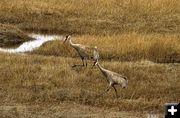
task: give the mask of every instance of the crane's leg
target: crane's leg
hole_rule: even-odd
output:
[[[102,93],[96,96],[97,97],[99,97],[103,95],[107,92],[109,91],[111,86],[107,86],[109,87]]]
[[[117,99],[118,97],[117,90],[114,85],[112,87],[114,88]]]
[[[85,66],[84,61],[84,57],[81,58],[83,65],[81,66]]]
[[[85,58],[86,66],[87,68],[87,58]]]
[[[75,64],[71,67],[81,66],[85,66],[84,63],[84,57],[81,57],[81,58],[83,65],[77,65]]]

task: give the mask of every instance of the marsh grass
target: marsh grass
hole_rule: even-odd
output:
[[[114,33],[134,31],[138,32],[157,33],[180,33],[180,16],[179,18],[180,10],[180,4],[179,0],[124,0],[69,0],[60,0],[62,1],[54,0],[27,0],[13,0],[10,2],[7,0],[0,0],[0,23],[6,23],[13,24],[23,29],[35,31],[49,32],[64,33],[87,34],[110,34]]]
[[[4,24],[12,24],[21,29],[36,32],[36,31],[63,34],[72,34],[73,42],[91,46],[97,46],[100,53],[100,64],[105,68],[121,74],[127,76],[129,81],[128,89],[122,89],[117,85],[118,94],[120,97],[116,100],[113,88],[102,97],[96,98],[95,96],[99,94],[105,90],[108,84],[98,69],[98,68],[91,69],[91,61],[87,68],[71,68],[73,64],[81,63],[79,59],[73,57],[78,57],[77,53],[69,45],[59,41],[48,42],[38,49],[28,54],[8,54],[0,53],[0,105],[7,107],[7,105],[17,106],[9,110],[11,116],[18,117],[23,114],[21,109],[20,113],[17,104],[29,106],[38,105],[41,107],[35,109],[35,115],[40,115],[38,111],[43,109],[42,105],[46,106],[51,105],[61,106],[62,102],[67,102],[71,107],[72,103],[86,105],[91,108],[97,107],[101,109],[112,109],[116,111],[137,112],[155,112],[164,113],[164,103],[179,102],[180,98],[180,80],[180,65],[173,62],[180,62],[180,42],[179,38],[180,26],[180,0],[91,0],[10,0],[0,0],[0,22]],[[10,36],[7,32],[19,34],[14,26],[11,26],[4,36]],[[44,108],[43,113],[52,111],[53,110]],[[9,45],[3,42],[4,47]],[[7,114],[0,109],[5,116]],[[0,31],[6,31],[6,28]],[[162,62],[165,64],[159,63],[154,62]]]
[[[103,60],[108,60],[133,61],[140,60],[144,59],[156,62],[165,63],[169,63],[180,62],[180,45],[179,35],[167,34],[168,35],[156,34],[140,34],[135,32],[133,33],[127,33],[116,35],[110,35],[102,36],[90,35],[76,36],[72,37],[72,42],[77,43],[83,44],[92,47],[97,46],[100,54],[100,58]],[[32,52],[32,53],[44,55],[50,55],[68,57],[78,57],[78,55],[76,51],[71,47],[70,47],[68,43],[64,43],[61,41],[57,41],[53,42],[48,42],[38,49]]]
[[[86,68],[71,68],[71,65],[78,62],[78,59],[59,57],[52,57],[54,56],[47,57],[35,55],[16,55],[1,54],[0,57],[0,74],[1,98],[0,96],[1,105],[6,103],[13,104],[17,103],[29,105],[38,104],[57,104],[63,102],[74,102],[80,104],[93,106],[103,108],[113,109],[127,111],[149,111],[162,112],[164,103],[168,102],[177,101],[180,99],[179,93],[180,89],[179,88],[180,82],[178,78],[180,77],[179,70],[179,64],[157,64],[149,61],[127,62],[122,62],[112,61],[114,62],[102,61],[100,63],[103,67],[116,72],[124,75],[128,77],[129,83],[128,89],[123,89],[119,86],[117,86],[119,97],[120,98],[116,99],[113,89],[102,97],[98,98],[94,97],[104,91],[108,85],[108,84],[98,69],[98,68],[91,69],[90,65]]]

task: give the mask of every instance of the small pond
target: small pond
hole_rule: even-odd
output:
[[[48,35],[40,34],[36,34],[32,33],[34,34],[30,34],[28,35],[36,40],[28,41],[23,43],[19,46],[16,48],[0,48],[0,52],[15,53],[19,53],[30,52],[35,49],[39,48],[43,44],[46,42],[56,40],[63,40],[63,36],[59,35]]]

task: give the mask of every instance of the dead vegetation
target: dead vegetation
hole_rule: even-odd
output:
[[[19,28],[34,31],[50,32],[61,33],[89,34],[111,34],[125,32],[130,32],[134,31],[138,32],[155,33],[180,33],[180,4],[179,0],[77,0],[44,0],[13,0],[10,2],[7,0],[0,0],[0,22],[13,24],[19,27]]]
[[[120,88],[122,87],[117,87],[119,96],[116,100],[114,92],[110,92],[99,98],[95,98],[95,96],[105,90],[108,85],[106,81],[97,68],[92,69],[88,66],[87,68],[71,68],[72,64],[80,62],[74,50],[67,45],[62,44],[62,41],[58,41],[48,42],[38,49],[28,54],[8,54],[0,53],[0,113],[0,117],[39,117],[43,116],[56,117],[77,116],[73,113],[78,113],[83,117],[91,117],[92,115],[99,117],[104,117],[105,112],[98,111],[108,109],[110,116],[117,115],[118,118],[120,113],[124,117],[122,112],[125,111],[126,116],[142,111],[145,113],[164,113],[164,104],[168,102],[179,102],[180,98],[180,79],[180,47],[180,42],[179,38],[180,28],[180,0],[88,0],[12,0],[11,2],[7,0],[0,0],[0,33],[0,47],[7,47],[16,45],[32,39],[15,27],[25,30],[36,32],[46,32],[62,34],[73,34],[73,42],[93,46],[97,46],[100,52],[101,60],[101,65],[106,68],[113,71],[128,76],[129,84],[127,91]],[[66,109],[75,112],[62,111]],[[72,106],[76,106],[81,105],[77,109]],[[95,109],[96,111],[89,111],[89,109]],[[139,115],[136,117],[144,117]],[[82,109],[85,106],[89,107]],[[64,103],[68,104],[62,105]]]
[[[121,89],[121,87],[117,87],[118,93],[120,97],[116,100],[114,92],[109,92],[102,97],[96,99],[95,96],[104,91],[108,85],[108,84],[102,75],[97,68],[91,69],[90,67],[86,68],[78,68],[72,69],[71,66],[74,63],[78,63],[78,60],[70,58],[56,57],[49,57],[34,55],[15,55],[1,54],[0,59],[0,72],[1,90],[0,88],[1,95],[0,99],[2,105],[7,103],[12,104],[18,103],[31,105],[32,104],[58,104],[64,101],[69,102],[73,102],[84,105],[88,105],[101,108],[105,108],[118,110],[125,111],[142,111],[163,112],[163,107],[164,103],[168,102],[177,101],[180,99],[179,93],[180,89],[179,90],[180,80],[179,82],[180,74],[179,75],[180,68],[180,64],[157,64],[149,61],[127,62],[119,62],[115,61],[111,62],[105,61],[101,62],[102,66],[116,72],[127,76],[129,80],[129,84],[128,89]]]

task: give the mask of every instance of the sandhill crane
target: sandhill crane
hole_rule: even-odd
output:
[[[85,66],[84,61],[85,59],[86,65],[87,68],[87,58],[88,60],[91,56],[92,59],[91,54],[94,48],[79,44],[76,44],[72,43],[71,38],[71,37],[72,36],[68,35],[65,37],[64,44],[67,40],[69,42],[70,46],[74,48],[78,53],[82,61],[83,65],[75,65],[72,67],[79,66]]]
[[[97,66],[102,73],[106,78],[109,83],[109,85],[107,89],[104,93],[100,94],[101,95],[109,91],[111,86],[112,88],[113,86],[114,92],[115,90],[116,97],[118,97],[116,87],[115,89],[115,85],[121,85],[122,88],[127,88],[128,82],[127,77],[124,76],[119,74],[103,68],[99,63],[98,61],[99,57],[99,54],[96,47],[95,47],[93,59],[94,61],[94,63],[93,68],[96,64]]]

